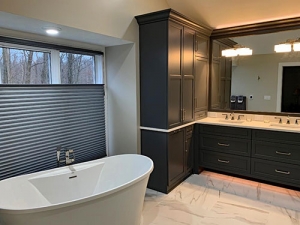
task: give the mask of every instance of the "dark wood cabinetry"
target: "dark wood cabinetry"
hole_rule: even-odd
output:
[[[170,9],[139,16],[136,17],[140,28],[140,82],[141,104],[141,126],[168,129],[194,121],[196,111],[207,111],[207,91],[208,79],[207,75],[208,71],[208,41],[211,30],[205,27],[199,25],[189,20],[182,15]],[[200,62],[196,61],[195,57],[201,58]]]
[[[146,130],[142,130],[141,134],[142,142],[142,153],[147,156],[151,158],[154,162],[154,170],[150,176],[148,186],[150,188],[162,192],[167,193],[171,190],[178,184],[186,177],[190,175],[193,165],[193,142],[192,140],[193,126],[189,126],[184,128],[179,129],[172,132],[161,132]]]
[[[144,127],[141,133],[141,153],[151,158],[154,162],[154,170],[151,175],[149,180],[148,187],[162,192],[167,193],[191,173],[194,166],[192,133],[194,129],[187,124],[206,114],[208,107],[207,95],[208,81],[208,40],[212,29],[197,24],[180,14],[170,9],[138,16],[136,18],[139,24],[140,46],[140,98],[141,126]],[[176,129],[178,126],[188,126]],[[152,131],[153,128],[159,131]],[[172,128],[172,132],[168,131]]]
[[[207,168],[225,171],[226,172],[235,173],[241,175],[246,175],[250,174],[250,165],[251,143],[251,131],[247,129],[231,127],[220,126],[204,125],[200,125],[199,141],[200,153],[200,166]]]
[[[224,172],[241,175],[262,180],[300,188],[300,134],[298,133],[261,130],[211,125],[200,125],[198,137],[199,145],[199,166]]]

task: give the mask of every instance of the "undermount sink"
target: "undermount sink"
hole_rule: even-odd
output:
[[[231,120],[227,119],[229,120],[222,119],[220,120],[219,121],[219,122],[232,123],[242,123],[245,121],[241,120]]]
[[[275,127],[279,127],[294,128],[300,128],[300,125],[296,124],[290,124],[276,123],[272,123],[269,125]]]

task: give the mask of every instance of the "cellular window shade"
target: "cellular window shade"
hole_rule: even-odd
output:
[[[56,152],[57,146],[61,145],[73,149],[75,153],[76,163],[97,159],[106,156],[105,108],[104,93],[104,85],[0,85],[0,180],[19,175],[50,169],[57,167]]]

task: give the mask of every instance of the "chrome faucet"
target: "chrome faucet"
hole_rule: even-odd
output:
[[[240,120],[240,117],[244,117],[244,115],[238,115],[238,119],[236,120]]]
[[[231,120],[234,120],[234,112],[230,114],[231,118]]]
[[[65,147],[59,146],[57,148],[57,167],[59,167],[61,162],[62,164],[64,161],[66,165],[72,164],[75,160],[75,156],[74,151],[73,149],[69,149]],[[63,151],[65,154],[65,160],[60,160],[61,151]]]
[[[225,120],[228,120],[228,114],[223,114],[221,115],[225,115]]]
[[[290,120],[289,116],[287,116],[287,120],[286,124],[290,124]]]
[[[275,119],[279,119],[279,123],[281,124],[282,122],[282,118],[280,117],[275,117]]]

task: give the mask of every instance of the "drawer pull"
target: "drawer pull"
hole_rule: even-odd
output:
[[[282,171],[275,169],[275,172],[288,175],[290,174],[290,172]]]
[[[229,144],[219,143],[218,141],[218,145],[221,146],[229,147],[231,145]]]
[[[229,161],[222,160],[218,159],[218,162],[225,163],[229,163]]]
[[[285,155],[290,156],[291,154],[292,153],[287,153],[276,151],[276,154],[283,155]]]

